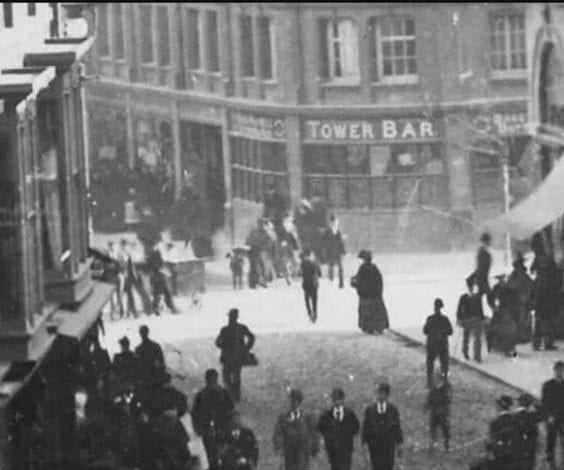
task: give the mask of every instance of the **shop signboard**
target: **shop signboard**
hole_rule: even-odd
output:
[[[412,118],[382,118],[375,120],[305,120],[304,139],[311,142],[333,142],[346,141],[369,142],[414,141],[436,140],[440,137],[439,126],[435,120]]]
[[[282,140],[286,140],[286,126],[284,117],[268,117],[239,112],[232,112],[231,117],[231,133],[244,137],[255,139]]]
[[[527,129],[528,117],[526,111],[520,112],[496,112],[485,114],[480,114],[473,118],[472,123],[474,127],[482,132],[489,134],[494,134],[503,136],[520,135],[527,134]]]

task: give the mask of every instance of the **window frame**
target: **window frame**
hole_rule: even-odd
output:
[[[169,69],[173,67],[173,55],[171,31],[171,23],[170,12],[168,4],[158,4],[153,6],[153,14],[154,18],[152,20],[155,27],[156,37],[153,38],[153,48],[154,62],[158,68]],[[167,23],[167,32],[168,64],[162,64],[161,46],[161,37],[160,12],[164,10]]]
[[[199,29],[200,31],[200,35],[204,34],[204,39],[208,45],[206,52],[205,63],[205,71],[211,74],[220,74],[222,71],[222,62],[221,39],[220,30],[221,26],[219,10],[207,8],[203,10],[203,16],[200,16],[200,22],[202,23]],[[212,70],[210,66],[211,57],[209,43],[208,39],[210,31],[209,25],[209,21],[210,14],[215,15],[216,21],[216,30],[215,32],[217,48],[217,70]],[[200,36],[200,45],[202,45],[202,40]],[[203,56],[202,51],[200,51],[201,58]],[[203,20],[205,15],[205,23]]]
[[[185,50],[186,50],[184,57],[186,62],[186,69],[195,72],[204,72],[203,42],[204,38],[202,28],[203,23],[202,18],[205,10],[191,6],[185,6],[183,14],[183,21],[182,21],[184,33],[184,38],[186,46]],[[198,63],[197,67],[192,66],[191,49],[191,36],[189,20],[191,11],[197,13],[197,33],[198,43],[197,47],[198,57]]]
[[[395,85],[411,85],[419,83],[419,62],[417,42],[417,35],[416,20],[413,16],[407,15],[398,15],[396,16],[377,16],[369,18],[369,23],[372,33],[370,38],[371,44],[371,50],[375,53],[375,57],[370,57],[371,61],[376,60],[376,64],[370,64],[377,69],[375,75],[370,77],[370,83],[386,85],[390,84]],[[392,44],[396,41],[402,41],[404,44],[412,39],[415,43],[415,54],[414,58],[417,70],[415,74],[410,73],[387,75],[383,74],[384,64],[383,42],[388,42]],[[406,21],[411,20],[414,26],[414,31],[413,35],[395,35],[383,36],[382,31],[382,23],[385,21],[390,23],[390,29],[394,20]],[[402,58],[407,61],[409,56],[403,54]],[[391,60],[397,60],[394,54]]]
[[[156,42],[154,33],[156,29],[154,26],[156,21],[154,9],[154,5],[152,4],[142,3],[144,4],[137,4],[137,8],[139,21],[137,22],[139,28],[143,29],[143,10],[147,8],[150,12],[150,26],[151,48],[150,46],[151,54],[151,61],[146,61],[144,57],[144,45],[143,34],[141,30],[139,45],[139,62],[142,67],[153,67],[157,65],[157,58],[155,52]]]
[[[528,72],[528,64],[529,58],[527,52],[527,16],[523,10],[499,10],[497,11],[490,11],[488,19],[488,45],[489,49],[488,58],[488,63],[491,73],[493,79],[526,79]],[[511,46],[511,38],[512,34],[511,27],[511,18],[516,18],[523,21],[523,27],[518,36],[519,40],[524,39],[524,49],[518,49],[519,53],[524,53],[524,68],[511,68],[511,56],[515,53]],[[495,21],[503,20],[504,27],[503,34],[505,45],[503,52],[507,67],[504,69],[498,69],[493,67],[493,55],[500,55],[501,50],[493,48],[492,37],[496,35],[496,31],[494,28]]]
[[[276,25],[275,18],[270,15],[261,14],[257,16],[257,33],[261,35],[260,24],[261,20],[265,19],[268,20],[268,31],[270,46],[270,77],[265,77],[263,73],[264,69],[263,58],[262,60],[263,45],[260,41],[259,64],[260,81],[274,83],[278,81],[278,69],[277,65],[278,55],[276,44],[276,40],[277,36],[276,31]]]
[[[97,22],[98,26],[97,37],[96,36],[97,44],[97,50],[98,54],[101,59],[106,59],[111,58],[112,54],[112,50],[109,17],[109,13],[111,4],[104,3],[100,3],[99,7],[100,9],[99,21]],[[104,31],[101,31],[102,25],[104,25]]]
[[[238,17],[238,26],[239,48],[239,63],[240,77],[243,79],[257,79],[257,70],[255,62],[255,22],[255,16],[249,13],[240,13]],[[250,48],[248,48],[251,57],[250,64],[252,68],[252,72],[248,75],[245,70],[245,64],[244,55],[247,48],[243,47],[243,18],[250,20]]]
[[[112,8],[112,28],[108,30],[108,35],[112,37],[109,42],[112,59],[118,62],[126,62],[126,49],[125,45],[126,41],[124,23],[124,5],[121,3],[111,3],[109,4]],[[117,43],[116,39],[120,36],[122,47],[122,57],[117,57]],[[117,17],[118,7],[119,9],[119,18]],[[120,24],[119,28],[115,27]]]
[[[327,18],[325,22],[327,30],[325,35],[327,44],[327,62],[328,72],[327,81],[333,84],[359,85],[361,81],[361,66],[360,45],[360,27],[357,21],[353,18],[346,17],[344,18]],[[354,76],[335,76],[335,43],[338,42],[339,46],[339,53],[341,57],[340,61],[342,64],[342,52],[344,41],[343,37],[336,39],[334,35],[334,26],[338,26],[341,21],[351,21],[356,30],[356,51],[358,68],[357,72],[358,74]]]

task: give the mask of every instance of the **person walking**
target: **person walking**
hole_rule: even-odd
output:
[[[359,421],[354,411],[345,405],[345,392],[340,388],[334,388],[331,395],[333,406],[322,414],[318,422],[317,429],[323,437],[329,462],[332,470],[351,470],[352,458],[354,446],[354,437],[359,434],[360,426]]]
[[[452,335],[453,331],[451,323],[447,316],[442,314],[442,310],[444,306],[442,299],[438,298],[434,302],[434,314],[428,317],[423,328],[423,333],[427,336],[426,351],[426,361],[427,379],[428,387],[432,388],[432,383],[434,364],[435,360],[439,357],[441,372],[445,378],[448,378],[449,358],[449,348],[448,337]]]
[[[497,400],[497,404],[499,412],[498,416],[491,421],[489,425],[489,434],[486,448],[493,458],[494,463],[492,468],[499,470],[515,470],[519,468],[519,457],[521,438],[519,427],[515,414],[512,412],[513,400],[510,396],[504,395]]]
[[[437,374],[433,382],[433,386],[429,392],[425,407],[426,410],[429,414],[430,441],[429,448],[431,452],[434,450],[437,434],[437,430],[440,428],[443,437],[445,450],[448,452],[450,447],[450,407],[452,399],[452,389],[449,383],[443,374]]]
[[[153,406],[156,399],[155,395],[159,386],[164,382],[166,371],[166,366],[163,352],[161,346],[149,338],[149,329],[146,325],[142,325],[139,329],[139,333],[141,338],[141,342],[135,350],[135,354],[137,366],[136,373],[136,379],[137,391],[143,410]]]
[[[228,431],[228,426],[230,414],[234,409],[234,405],[231,396],[228,391],[219,385],[219,374],[216,369],[208,369],[205,374],[205,379],[206,383],[205,387],[196,394],[192,411],[192,418],[195,432],[202,437],[207,456],[210,466],[210,470],[218,470],[220,465],[219,460],[219,450],[221,446],[225,441],[225,437]]]
[[[114,355],[112,363],[112,369],[119,383],[119,388],[124,392],[133,391],[135,383],[135,373],[137,366],[137,361],[134,353],[130,348],[130,342],[128,337],[124,336],[118,341],[120,346],[120,352]]]
[[[377,402],[366,409],[361,434],[362,438],[362,442],[368,446],[372,466],[372,470],[394,470],[394,466],[396,458],[396,454],[401,455],[401,445],[403,442],[403,434],[401,426],[399,411],[395,405],[389,402],[390,391],[390,387],[386,382],[379,386],[378,391]]]
[[[546,417],[547,440],[546,441],[546,454],[547,460],[550,470],[555,470],[555,447],[557,436],[559,436],[562,449],[562,455],[564,458],[564,362],[559,360],[554,365],[553,369],[554,373],[554,377],[543,384],[542,388],[541,399],[542,407]]]
[[[125,292],[127,300],[126,318],[132,314],[136,319],[137,315],[137,311],[135,304],[134,289],[136,290],[141,298],[145,313],[148,315],[150,314],[150,299],[132,259],[132,255],[127,240],[123,239],[120,241],[121,249],[119,256],[121,269],[124,274],[123,287],[123,292]]]
[[[467,278],[467,282],[474,283],[478,286],[478,292],[483,295],[488,293],[490,290],[489,279],[489,275],[492,263],[492,256],[490,252],[491,240],[490,234],[485,233],[480,237],[481,245],[477,254],[475,271]]]
[[[160,316],[160,301],[163,296],[166,305],[171,313],[178,313],[173,301],[172,295],[167,280],[167,275],[169,278],[173,275],[166,266],[162,256],[162,252],[155,248],[151,253],[147,261],[153,293],[152,311],[156,316]]]
[[[457,325],[463,329],[462,353],[465,359],[469,361],[469,347],[470,339],[473,338],[473,357],[476,362],[481,363],[482,359],[481,351],[482,349],[482,339],[484,328],[485,316],[483,310],[482,299],[482,295],[478,293],[475,285],[472,281],[466,280],[468,291],[460,297],[457,309]]]
[[[255,470],[258,468],[259,448],[257,440],[253,431],[249,428],[242,426],[239,412],[233,411],[230,416],[229,429],[225,439],[224,445],[220,452],[221,470]]]
[[[518,255],[513,263],[513,270],[507,281],[507,287],[511,290],[514,303],[513,307],[516,311],[517,325],[518,334],[517,339],[519,343],[526,343],[530,341],[532,336],[531,331],[531,297],[534,285],[533,281],[527,272],[527,268],[524,264],[525,260],[522,254],[518,252]]]
[[[543,416],[540,407],[535,405],[533,397],[526,393],[519,396],[518,401],[519,406],[515,413],[516,418],[523,441],[520,447],[521,450],[519,458],[521,465],[519,470],[534,470],[536,461],[538,434],[538,426],[541,421]]]
[[[283,413],[278,416],[275,426],[273,438],[274,448],[277,453],[282,453],[284,460],[284,470],[310,470],[310,459],[318,454],[319,450],[319,438],[317,433],[315,420],[312,414],[304,412],[302,408],[303,394],[301,390],[296,389],[292,389],[289,395],[290,407],[289,411]]]
[[[508,288],[504,274],[495,277],[499,280],[498,281],[488,295],[488,302],[493,312],[488,333],[490,348],[500,350],[506,357],[517,357],[516,347],[518,331],[517,322],[517,313],[513,296],[513,291]]]
[[[359,305],[358,309],[359,319],[358,324],[360,329],[364,332],[369,334],[380,333],[389,327],[388,313],[383,298],[383,279],[380,271],[376,265],[372,263],[372,253],[363,249],[359,254],[359,258],[364,259],[357,273],[351,280],[352,287],[356,289],[359,299]]]
[[[249,277],[248,281],[250,289],[254,289],[259,285],[266,288],[267,286],[265,282],[265,271],[261,255],[262,247],[264,243],[264,237],[262,234],[262,226],[263,222],[261,218],[257,223],[257,226],[251,230],[245,242],[249,249]]]
[[[303,252],[303,258],[300,269],[303,280],[302,285],[307,312],[310,319],[314,324],[317,320],[317,305],[318,297],[319,279],[321,275],[321,271],[319,266],[313,258],[313,252],[309,249]]]
[[[339,226],[337,218],[333,213],[330,218],[328,229],[325,232],[324,242],[325,252],[325,258],[328,265],[328,275],[330,280],[333,281],[334,277],[334,269],[336,265],[338,270],[339,284],[341,290],[344,286],[344,279],[342,257],[346,254],[344,242]]]
[[[239,310],[235,308],[231,308],[228,314],[229,320],[228,325],[223,327],[220,331],[215,343],[217,347],[221,350],[220,361],[222,364],[224,386],[227,388],[235,402],[239,402],[241,398],[241,372],[247,356],[254,345],[255,341],[255,336],[246,325],[238,323]]]

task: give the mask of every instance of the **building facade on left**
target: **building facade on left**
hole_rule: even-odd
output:
[[[78,17],[88,18],[88,4],[33,3],[3,3],[0,12],[0,346],[0,468],[24,470],[34,468],[76,468],[76,427],[75,394],[79,386],[81,351],[87,350],[89,340],[97,335],[101,313],[113,293],[113,286],[93,279],[88,247],[88,219],[86,158],[83,128],[83,61],[93,42],[86,27],[81,37],[68,37],[65,18]]]

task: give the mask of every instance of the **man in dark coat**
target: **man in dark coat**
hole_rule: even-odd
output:
[[[339,388],[335,388],[332,392],[333,407],[323,413],[318,422],[317,429],[324,439],[326,449],[329,461],[331,466],[331,470],[351,470],[352,458],[354,444],[354,438],[359,432],[360,428],[360,424],[354,411],[344,405],[345,395],[343,390]]]
[[[234,409],[234,405],[231,397],[228,391],[219,385],[218,381],[219,377],[217,370],[213,369],[208,369],[205,374],[206,386],[198,392],[195,398],[192,413],[192,418],[195,432],[202,437],[211,470],[217,470],[219,467],[218,455],[219,447],[224,441],[228,428],[229,418],[230,414]]]
[[[301,264],[300,271],[303,279],[302,286],[304,293],[305,302],[308,315],[313,323],[315,323],[317,319],[317,305],[319,282],[319,278],[321,275],[321,271],[319,265],[313,260],[312,250],[306,250],[303,255],[303,259]]]
[[[240,416],[238,412],[235,411],[231,413],[229,431],[225,438],[225,444],[220,453],[221,467],[222,470],[254,470],[258,468],[259,449],[257,440],[253,431],[246,427],[242,426]]]
[[[344,288],[344,278],[342,260],[342,256],[346,254],[343,238],[340,230],[338,226],[338,221],[334,213],[330,218],[329,228],[325,232],[324,246],[325,250],[325,259],[328,264],[328,275],[330,280],[333,281],[334,275],[334,269],[337,265],[339,280],[339,288]]]
[[[223,367],[223,379],[224,385],[230,392],[234,401],[239,402],[241,398],[241,371],[246,357],[252,348],[255,342],[255,337],[246,325],[238,323],[239,310],[234,308],[229,311],[229,321],[228,325],[222,328],[215,344],[221,351],[220,361]]]
[[[119,340],[120,348],[121,348],[120,352],[114,355],[112,365],[113,372],[115,373],[116,377],[120,382],[120,388],[124,391],[133,390],[135,379],[135,372],[137,367],[137,363],[135,355],[130,349],[130,341],[126,335]]]
[[[492,420],[489,426],[489,435],[486,448],[493,457],[495,464],[494,468],[497,470],[514,470],[519,468],[519,459],[520,445],[522,440],[519,429],[519,426],[515,416],[511,411],[513,405],[513,401],[511,397],[504,395],[499,398],[497,402],[499,413],[497,417]]]
[[[368,407],[365,412],[362,428],[362,442],[368,445],[373,470],[393,470],[396,456],[396,451],[400,454],[400,447],[403,442],[403,435],[401,425],[399,412],[396,406],[389,402],[390,388],[389,384],[381,384],[378,389],[378,398],[375,404]]]
[[[377,266],[372,261],[372,253],[362,249],[358,257],[364,260],[357,273],[351,280],[352,287],[356,289],[359,299],[359,327],[364,333],[372,334],[376,332],[380,333],[385,329],[389,328],[389,323],[387,310],[383,300],[383,278],[381,273]]]
[[[519,459],[521,462],[520,470],[534,470],[535,466],[536,458],[538,434],[538,426],[542,419],[542,413],[541,408],[534,404],[534,400],[532,396],[525,393],[520,396],[518,400],[519,406],[516,411],[515,414],[523,440],[521,447],[521,451]]]
[[[165,378],[166,366],[163,352],[161,346],[157,343],[149,339],[149,329],[146,325],[142,325],[139,329],[139,333],[141,338],[141,342],[135,350],[135,354],[137,366],[136,375],[138,398],[144,409],[148,406],[153,406],[155,399],[155,394]]]
[[[448,376],[449,358],[449,350],[448,337],[452,335],[453,331],[451,323],[447,316],[443,315],[441,311],[444,306],[442,299],[437,298],[434,303],[434,314],[428,317],[423,329],[423,333],[427,336],[426,354],[427,377],[428,387],[431,388],[433,375],[434,363],[437,357],[439,358],[441,371],[446,380]]]
[[[561,443],[564,442],[564,361],[557,361],[554,366],[554,377],[543,384],[542,389],[541,401],[543,410],[546,416],[547,434],[546,452],[547,460],[551,470],[555,468],[555,457],[554,452],[557,435],[560,437]],[[564,445],[561,446],[564,450]]]
[[[165,275],[163,271],[165,268],[165,263],[159,250],[153,250],[149,256],[147,261],[153,293],[153,301],[152,305],[153,313],[158,316],[160,313],[159,308],[161,297],[163,297],[167,308],[173,313],[177,313],[177,310],[174,304],[171,292]]]
[[[520,252],[513,263],[513,270],[507,281],[507,286],[512,292],[512,299],[514,303],[513,307],[516,311],[518,334],[518,343],[527,343],[531,338],[531,296],[534,284],[533,280],[529,276],[523,255]]]
[[[319,440],[313,415],[307,413],[302,410],[303,395],[301,390],[292,389],[290,393],[290,410],[279,415],[275,426],[273,440],[275,452],[282,452],[285,464],[285,470],[310,470],[310,458],[316,456],[319,451]]]
[[[450,407],[452,399],[452,388],[448,382],[442,374],[436,374],[433,386],[429,392],[425,408],[429,413],[430,437],[430,443],[429,450],[433,452],[436,439],[437,430],[440,428],[443,435],[445,450],[448,452],[450,443]]]
[[[462,351],[465,359],[469,360],[469,346],[470,338],[473,337],[473,356],[475,361],[480,362],[482,361],[481,355],[482,339],[485,317],[483,310],[481,294],[475,292],[475,284],[467,280],[468,293],[463,294],[460,298],[457,309],[457,325],[463,328],[463,332]]]
[[[475,271],[467,278],[467,282],[475,283],[478,287],[479,294],[486,294],[490,291],[489,280],[489,274],[492,263],[492,257],[489,248],[491,244],[491,237],[487,232],[481,235],[481,246],[478,251],[477,256],[477,263]]]

